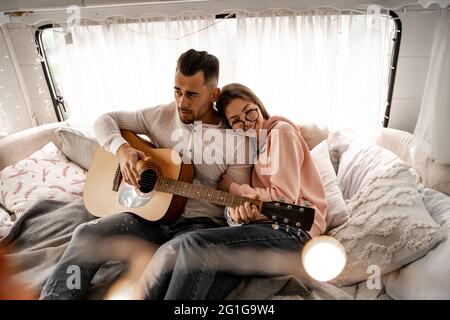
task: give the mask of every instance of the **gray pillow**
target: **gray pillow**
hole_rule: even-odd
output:
[[[62,127],[55,130],[61,142],[61,150],[68,159],[77,164],[86,170],[88,170],[92,160],[94,153],[96,149],[99,145],[97,141],[93,138],[91,138],[76,130],[68,127]]]

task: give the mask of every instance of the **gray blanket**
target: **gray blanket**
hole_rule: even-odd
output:
[[[8,246],[14,251],[9,257],[15,268],[20,271],[17,276],[22,281],[30,285],[33,290],[40,292],[46,280],[66,248],[71,238],[74,229],[80,224],[95,219],[87,210],[81,200],[70,203],[50,200],[41,200],[35,204],[17,220],[7,235],[0,240],[0,246]],[[353,298],[343,291],[331,285],[315,282],[303,273],[295,276],[290,276],[267,278],[245,278],[241,283],[226,299],[349,299]],[[96,275],[87,299],[101,299],[106,291],[125,269],[122,264],[111,262],[103,266]]]
[[[40,292],[52,270],[62,255],[70,240],[74,229],[80,224],[95,219],[86,209],[82,200],[70,203],[51,200],[42,200],[37,202],[18,219],[5,237],[0,240],[0,246],[8,246],[13,253],[8,255],[8,260],[12,263],[15,270],[20,270],[17,276],[20,281],[27,284],[36,292]],[[94,279],[89,295],[90,298],[100,298],[111,284],[120,274],[124,269],[118,262],[105,264],[99,271]]]

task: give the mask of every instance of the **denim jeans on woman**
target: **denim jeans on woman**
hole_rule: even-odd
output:
[[[301,250],[303,246],[310,238],[308,234],[300,230],[282,225],[278,226],[268,222],[257,222],[235,227],[222,227],[191,231],[161,247],[144,272],[139,284],[147,299],[179,299],[187,300],[210,299],[222,299],[235,288],[244,277],[251,276],[277,276],[297,273],[300,269]]]

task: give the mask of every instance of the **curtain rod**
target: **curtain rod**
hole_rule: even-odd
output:
[[[269,10],[290,10],[294,12],[300,12],[313,11],[319,9],[329,9],[333,10],[365,13],[369,5],[359,5],[351,9],[337,8],[331,5],[325,6],[322,1],[322,6],[310,6],[306,8],[298,7],[299,2],[280,1],[275,4],[281,7],[275,8],[268,6],[271,0],[255,2],[250,5],[236,0],[224,1],[196,0],[194,1],[169,1],[153,2],[146,4],[140,3],[109,5],[111,6],[84,7],[74,6],[64,9],[80,10],[81,16],[84,18],[96,21],[102,21],[111,17],[127,17],[132,19],[149,18],[153,16],[163,16],[167,17],[176,16],[192,12],[201,12],[205,14],[214,15],[227,14],[231,12],[242,11],[253,13],[259,13]],[[27,25],[38,25],[44,23],[55,22],[62,23],[66,21],[70,15],[62,9],[41,10],[37,11],[24,11],[21,12],[13,11],[5,15],[0,16],[0,24],[11,22],[14,23],[21,23]],[[420,5],[416,3],[406,3],[396,8],[388,8],[379,4],[380,10],[393,10],[398,12],[400,10],[423,12],[433,12],[438,10],[433,8],[412,10],[404,7],[416,6]],[[240,9],[232,8],[236,5]],[[148,12],[148,14],[143,14],[143,12]],[[180,6],[180,3],[185,5]]]
[[[180,0],[158,1],[135,2],[131,2],[112,4],[86,4],[86,0],[80,0],[82,4],[76,4],[63,6],[38,8],[27,8],[20,10],[13,10],[4,12],[4,14],[9,14],[11,15],[25,13],[29,14],[65,11],[71,6],[78,7],[82,10],[101,9],[113,9],[123,7],[156,6],[169,5],[173,6],[180,4],[193,5],[216,4],[221,5],[219,3],[224,1],[202,0]],[[399,10],[408,6],[422,6],[417,2],[413,2],[402,4],[397,7],[388,7],[386,4],[370,3],[355,5],[354,9],[346,7],[340,8],[334,6],[333,1],[327,4],[320,0],[320,5],[312,5],[307,8],[301,9],[299,10],[309,10],[324,7],[333,8],[337,10],[345,10],[362,9],[371,5],[378,6],[382,9],[393,10]],[[436,11],[441,9],[431,9],[423,8],[415,11]],[[291,3],[293,5],[298,4],[297,2],[288,0],[287,3]],[[264,1],[259,1],[254,4],[259,4]],[[280,3],[277,1],[271,5]],[[225,1],[225,4],[230,3]],[[450,8],[450,6],[446,8]]]

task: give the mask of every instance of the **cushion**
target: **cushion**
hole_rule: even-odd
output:
[[[62,127],[55,130],[61,142],[61,150],[67,158],[81,167],[86,170],[88,170],[93,157],[95,151],[98,145],[97,141],[93,138],[91,138],[76,130],[69,127]]]
[[[450,165],[441,165],[437,164],[429,158],[425,159],[420,159],[411,151],[414,146],[414,139],[413,135],[407,132],[390,128],[383,128],[380,135],[377,137],[376,142],[381,146],[392,151],[396,154],[409,165],[413,167],[419,174],[421,178],[421,181],[425,187],[439,191],[444,193],[450,196]]]
[[[28,157],[11,166],[4,168],[0,173],[0,202],[6,209],[15,214],[17,218],[30,207],[33,202],[40,199],[51,199],[70,202],[82,198],[86,171],[74,163],[69,161],[53,143],[49,142],[45,146]]]
[[[317,166],[324,185],[328,207],[326,216],[327,230],[329,230],[341,225],[346,222],[349,214],[347,206],[343,198],[342,193],[337,178],[330,160],[327,141],[325,140],[311,150],[312,157]]]
[[[346,151],[342,153],[339,162],[337,177],[343,193],[344,199],[350,199],[360,188],[369,173],[376,169],[381,165],[387,165],[395,161],[400,160],[394,153],[379,146],[370,140],[362,139],[356,139],[351,143]]]
[[[300,131],[300,133],[302,137],[305,141],[308,146],[309,149],[311,150],[322,141],[326,139],[328,135],[329,131],[327,127],[319,127],[317,124],[308,122],[304,122],[297,125]]]
[[[7,212],[1,208],[0,209],[0,238],[4,237],[8,232],[13,223],[10,216],[8,212]]]
[[[379,269],[381,275],[394,271],[428,253],[434,245],[442,240],[441,228],[428,214],[418,190],[415,176],[411,173],[410,167],[398,158],[397,161],[382,164],[368,176],[354,196],[346,202],[350,211],[350,217],[346,223],[330,231],[330,235],[334,237],[344,245],[347,253],[347,263],[343,271],[333,282],[337,285],[350,285],[368,279],[373,273],[369,271],[375,267]]]
[[[332,163],[335,173],[339,172],[338,171],[339,161],[342,155],[356,139],[352,132],[342,130],[330,132],[327,138],[327,141],[329,149],[330,159]]]
[[[450,197],[444,194],[434,190],[426,188],[424,191],[424,204],[431,216],[440,226],[444,237],[442,241],[423,257],[399,270],[393,272],[386,276],[385,281],[386,291],[393,299],[450,299],[450,266],[449,262],[450,252]]]

